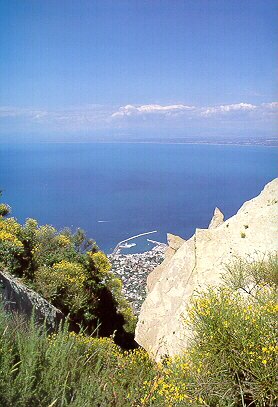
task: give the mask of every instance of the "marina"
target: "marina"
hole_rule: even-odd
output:
[[[127,245],[124,245],[124,243],[135,239],[142,236],[151,234],[156,233],[158,232],[156,231],[150,231],[152,232],[147,232],[139,234],[123,240],[118,243],[114,249],[111,255],[112,256],[113,256],[120,253],[121,249],[121,248],[125,248],[132,247],[137,244],[133,243]]]

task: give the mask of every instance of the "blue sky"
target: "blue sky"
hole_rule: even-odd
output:
[[[182,136],[233,136],[250,135],[271,136],[275,135],[276,91],[276,2],[271,0],[151,0],[10,0],[1,2],[0,11],[1,64],[0,69],[0,113],[1,123],[0,140],[5,141],[32,136],[34,140],[96,140],[100,138],[131,138]]]

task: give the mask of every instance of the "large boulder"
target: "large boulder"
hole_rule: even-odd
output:
[[[225,264],[230,263],[235,257],[258,256],[275,251],[278,246],[277,228],[278,222],[278,179],[267,184],[259,196],[249,201],[245,202],[236,215],[225,221],[221,212],[217,208],[208,229],[197,229],[194,235],[187,241],[183,242],[175,238],[171,239],[178,244],[169,244],[171,252],[162,264],[155,269],[148,277],[147,297],[143,304],[136,327],[135,340],[158,359],[166,355],[173,356],[182,352],[186,347],[188,335],[184,326],[184,320],[188,303],[192,294],[195,289],[204,289],[209,285],[219,285],[221,275],[225,270]]]

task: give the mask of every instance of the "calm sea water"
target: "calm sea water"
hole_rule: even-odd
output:
[[[50,224],[59,229],[68,226],[74,230],[79,226],[87,232],[87,236],[95,239],[99,247],[109,254],[118,242],[136,234],[157,230],[157,233],[137,239],[137,245],[128,252],[138,252],[150,249],[146,238],[166,242],[166,233],[169,232],[187,239],[191,237],[196,228],[206,228],[213,214],[215,206],[219,207],[227,218],[235,214],[243,203],[259,194],[265,184],[277,176],[276,148],[257,146],[207,145],[115,143],[38,143],[20,144],[0,144],[0,168],[1,172],[0,189],[5,189],[1,201],[11,205],[13,210],[12,214],[22,223],[29,217],[37,219],[40,224]]]

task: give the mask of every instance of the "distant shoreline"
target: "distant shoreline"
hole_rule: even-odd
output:
[[[105,140],[83,141],[33,141],[0,141],[0,144],[160,144],[167,145],[165,144],[178,145],[201,145],[224,146],[243,146],[266,147],[277,147],[277,140],[273,139],[268,140],[244,140],[236,142],[234,141],[210,141],[180,141],[169,141],[163,140],[159,141],[151,140],[130,140],[126,141],[122,140]]]
[[[277,142],[275,143],[273,139],[273,144],[261,143],[263,144],[248,142],[237,142],[239,143],[232,142],[226,142],[228,143],[222,142],[189,142],[176,142],[168,141],[170,142],[164,141],[102,141],[82,142],[83,143],[96,143],[101,144],[99,143],[107,144],[111,143],[112,144],[160,144],[185,145],[212,145],[239,146],[244,146],[273,147],[277,147]],[[71,142],[74,143],[80,143],[78,142]]]

